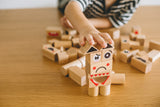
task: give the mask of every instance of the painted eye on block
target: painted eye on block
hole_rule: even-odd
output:
[[[101,57],[99,54],[96,54],[93,58],[94,62],[96,62],[100,61]]]
[[[106,54],[105,52],[104,58],[106,59],[110,58],[111,54],[112,53],[108,52]]]

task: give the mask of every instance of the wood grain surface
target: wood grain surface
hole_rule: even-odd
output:
[[[126,73],[126,85],[111,85],[111,95],[106,97],[101,96],[95,97],[89,97],[87,94],[87,86],[81,87],[74,82],[70,79],[62,75],[59,70],[61,66],[56,63],[51,61],[47,59],[42,56],[41,47],[46,42],[45,27],[52,25],[59,26],[59,14],[57,9],[51,8],[46,9],[35,9],[13,10],[0,10],[0,107],[65,107],[69,106],[73,107],[77,106],[92,107],[96,106],[101,107],[111,106],[120,107],[132,107],[136,106],[141,107],[143,106],[148,107],[160,107],[160,59],[153,64],[152,70],[149,74],[144,74],[133,68],[128,64],[123,63],[118,60],[114,61],[113,70],[118,73]],[[147,37],[147,41],[151,39],[156,40],[160,42],[160,6],[155,7],[140,7],[134,15],[132,20],[125,26],[121,30],[123,34],[127,34],[130,30],[132,25],[139,25],[142,27],[142,31]],[[147,48],[147,42],[146,45]]]

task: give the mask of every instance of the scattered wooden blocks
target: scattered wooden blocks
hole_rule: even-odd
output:
[[[146,73],[150,72],[152,67],[152,63],[150,61],[142,59],[142,58],[138,56],[133,56],[135,57],[132,57],[131,61],[131,65],[137,69],[144,73]]]
[[[57,57],[56,55],[58,63],[61,64],[65,64],[69,62],[69,55],[64,51],[62,52],[57,53]]]
[[[48,37],[60,37],[63,32],[63,29],[60,27],[52,26],[50,26],[46,28],[46,32]]]
[[[69,48],[67,51],[68,56],[69,54],[69,62],[77,59],[78,55],[78,49],[73,47]]]
[[[154,41],[155,40],[150,40],[149,45],[149,49],[153,50],[152,49],[160,50],[160,42]]]
[[[86,84],[86,75],[85,70],[82,69],[76,66],[72,66],[68,68],[69,73],[69,77],[74,81],[81,86],[87,85]]]
[[[152,50],[148,53],[149,61],[154,62],[159,58],[160,58],[160,51],[156,50],[152,49],[154,50]]]
[[[133,26],[132,28],[132,32],[136,35],[142,34],[141,33],[141,27],[139,26]]]
[[[121,50],[126,50],[124,49],[130,50],[130,41],[128,36],[122,36],[121,39]]]
[[[116,74],[112,74],[111,79],[111,84],[124,84],[125,82],[125,74],[123,73],[114,73]]]
[[[56,54],[60,52],[61,51],[53,47],[49,44],[45,44],[44,46],[43,44],[42,50],[43,56],[44,56],[53,61],[55,61],[55,58]]]

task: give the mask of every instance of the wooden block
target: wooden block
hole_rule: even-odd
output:
[[[72,42],[73,47],[75,47],[79,48],[80,46],[79,42],[79,38],[74,38],[73,37]]]
[[[69,54],[69,62],[77,59],[78,55],[78,49],[73,47],[69,48],[67,51],[68,56]]]
[[[52,43],[52,46],[58,48],[60,48],[62,45],[64,48],[68,48],[72,47],[72,42],[70,41],[54,41],[56,42]]]
[[[60,41],[56,38],[55,38],[48,40],[49,45],[50,44],[52,44],[56,41]]]
[[[131,32],[129,36],[131,40],[135,41],[137,37],[137,35]]]
[[[140,48],[140,43],[137,41],[130,41],[130,49],[135,50],[136,49],[140,49],[141,47]]]
[[[160,50],[160,42],[154,41],[155,40],[150,40],[149,45],[149,49],[153,50],[152,49]]]
[[[148,53],[149,61],[154,62],[159,58],[160,58],[160,51],[156,50],[152,49],[154,50],[152,50]]]
[[[99,92],[99,87],[95,87],[93,88],[88,88],[88,95],[91,96],[98,96]]]
[[[139,56],[143,59],[148,61],[149,58],[147,52],[143,51],[139,51],[137,54]]]
[[[61,40],[71,40],[72,37],[69,35],[62,35],[61,38]]]
[[[85,66],[85,62],[84,64],[85,60],[85,56],[82,57],[76,60],[62,66],[60,70],[64,76],[68,75],[68,68],[72,66],[76,66],[80,68],[86,67]]]
[[[125,82],[125,74],[123,73],[114,73],[116,74],[112,74],[111,79],[111,84],[124,84]]]
[[[90,45],[87,41],[85,45],[80,47],[80,51],[84,54],[86,54],[90,52],[97,51],[98,50],[95,46],[91,45]]]
[[[131,65],[137,69],[144,73],[146,73],[150,72],[152,67],[152,63],[149,61],[145,60],[138,56],[134,56],[136,57],[132,57],[131,61]]]
[[[60,37],[63,32],[63,29],[61,27],[55,26],[50,26],[46,28],[46,32],[48,37]]]
[[[68,63],[69,59],[69,55],[64,51],[64,52],[57,53],[57,59],[59,64],[64,64]]]
[[[85,70],[82,69],[76,66],[73,66],[68,68],[69,73],[69,77],[74,81],[81,86],[84,86],[86,83],[86,75]]]
[[[43,44],[42,50],[43,56],[44,56],[53,61],[55,61],[55,55],[61,51],[53,47],[49,44],[45,44],[44,46]]]
[[[85,54],[80,51],[82,50],[78,49],[78,58],[84,56]]]
[[[107,32],[111,37],[112,39],[115,38],[119,38],[120,36],[120,30],[115,28],[110,28],[112,29],[108,29]]]
[[[140,45],[143,46],[144,46],[145,41],[146,37],[145,35],[137,35],[136,41],[139,41]]]
[[[128,36],[125,36],[121,37],[121,50],[126,50],[124,49],[130,50],[130,41]]]
[[[104,86],[100,86],[100,95],[105,96],[111,95],[110,94],[110,86],[112,85],[108,85]]]
[[[117,56],[117,51],[115,49],[113,52],[113,60],[116,60]]]
[[[132,28],[132,32],[136,35],[141,34],[141,27],[139,26],[133,26]]]
[[[77,31],[74,29],[65,29],[65,34],[70,35],[72,36],[77,35]]]

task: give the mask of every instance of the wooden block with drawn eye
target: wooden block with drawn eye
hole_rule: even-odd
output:
[[[137,55],[143,59],[148,61],[149,59],[147,52],[143,51],[141,51],[137,52],[136,56]]]
[[[128,36],[125,36],[121,37],[121,50],[128,49],[126,50],[130,50],[130,41]]]
[[[131,61],[131,65],[140,71],[144,73],[146,73],[150,72],[152,67],[152,63],[149,61],[145,60],[139,56],[135,56],[133,57],[132,57]]]
[[[55,26],[50,26],[46,28],[46,32],[48,37],[60,37],[63,32],[63,29],[61,27]]]
[[[53,47],[49,44],[45,44],[44,46],[43,44],[42,50],[43,56],[44,56],[53,61],[55,61],[55,55],[61,51]]]
[[[73,47],[75,47],[79,48],[80,46],[79,42],[79,38],[74,38],[73,37],[72,42]]]

